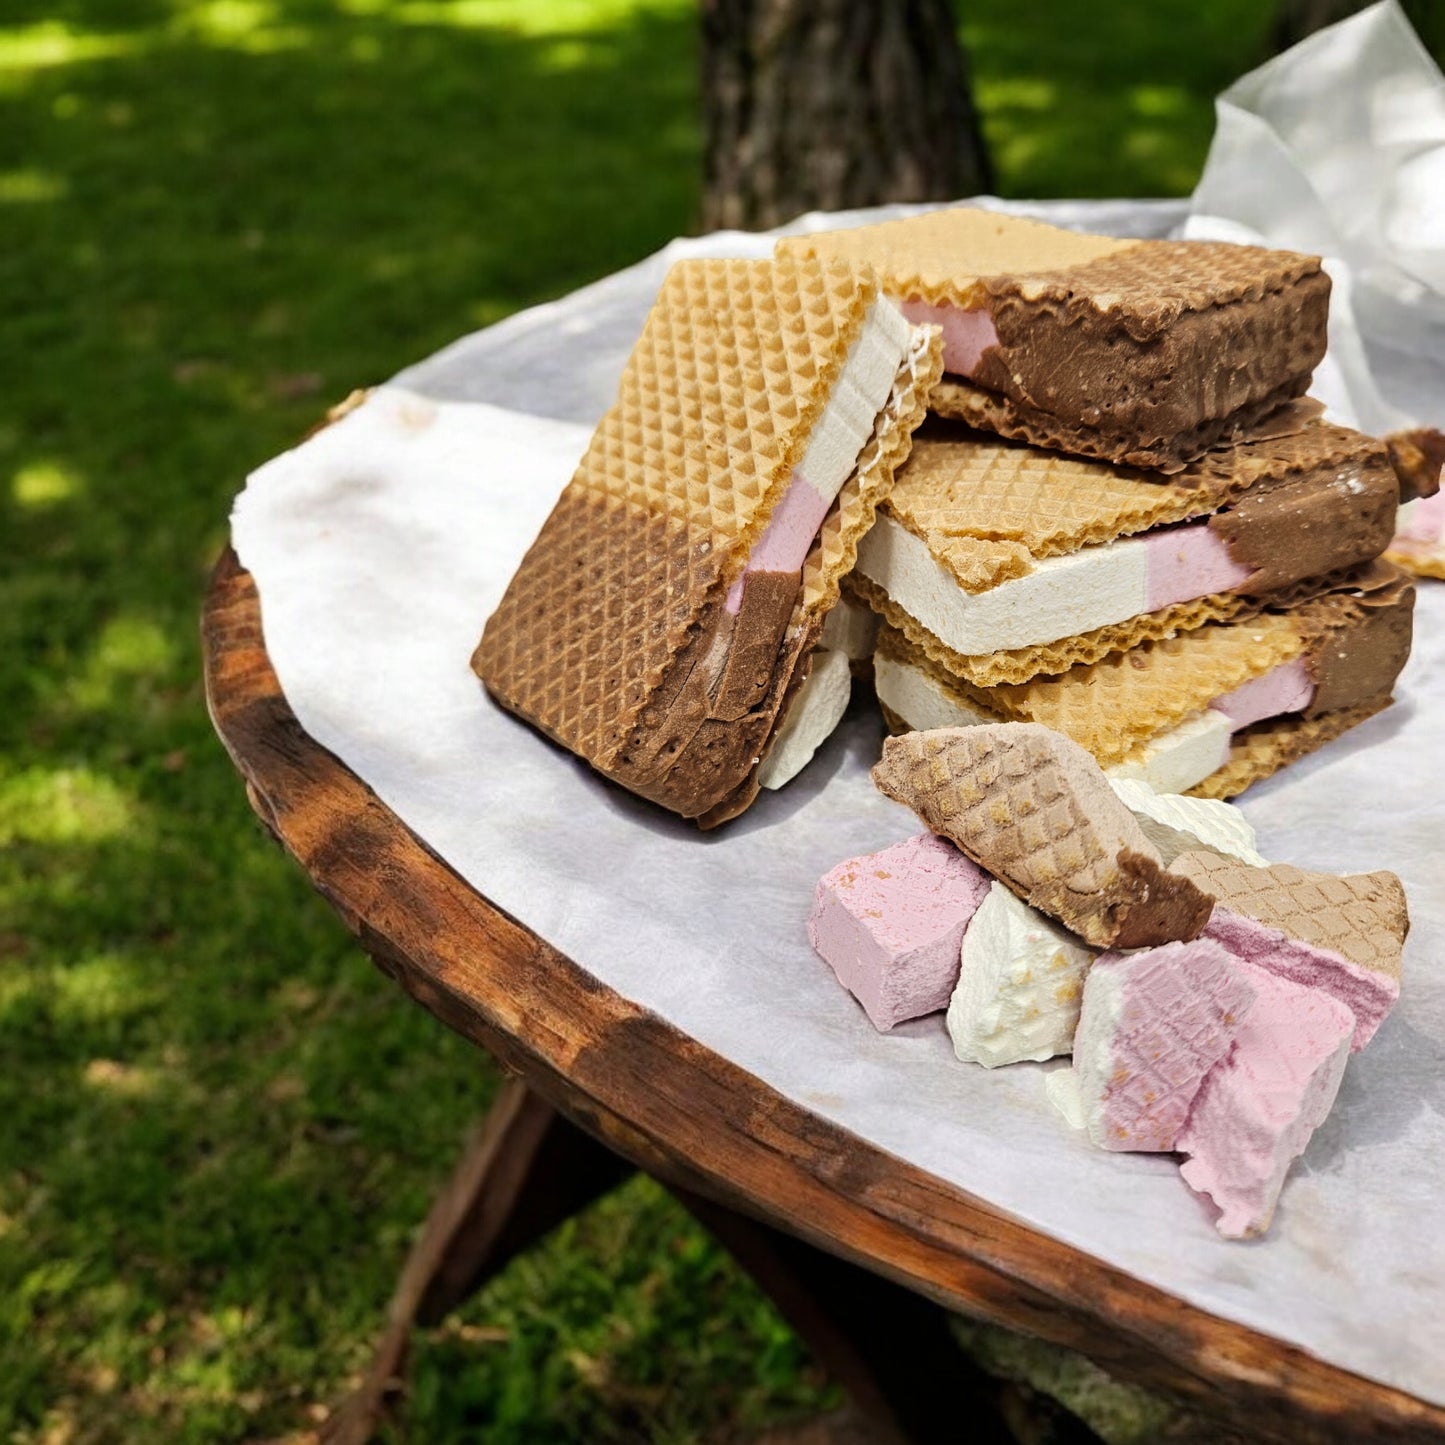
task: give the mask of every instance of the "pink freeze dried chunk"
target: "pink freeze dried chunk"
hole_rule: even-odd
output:
[[[1191,1156],[1180,1172],[1193,1190],[1211,1197],[1221,1212],[1215,1226],[1225,1237],[1240,1238],[1261,1234],[1268,1228],[1290,1164],[1303,1152],[1314,1131],[1325,1119],[1339,1090],[1356,1025],[1352,1011],[1328,993],[1286,980],[1266,969],[1241,961],[1237,966],[1256,991],[1255,1001],[1241,1024],[1232,1051],[1205,1077],[1176,1147]]]
[[[1129,953],[1101,954],[1086,977],[1080,1019],[1074,1042],[1074,1070],[1090,1136],[1097,1145],[1111,1150],[1171,1151],[1205,1075],[1226,1055],[1254,998],[1254,990],[1232,957],[1216,943],[1202,939]]]
[[[834,968],[840,981],[855,995],[876,1027],[885,1031],[904,1021],[946,1008],[958,979],[963,930],[988,892],[992,880],[948,841],[925,833],[876,853],[840,863],[819,881],[808,929],[813,948]]]

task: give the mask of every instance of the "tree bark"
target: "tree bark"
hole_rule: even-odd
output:
[[[1372,0],[1279,0],[1271,34],[1271,42],[1274,53],[1284,50],[1318,30],[1345,18],[1364,8]],[[1426,46],[1439,61],[1445,55],[1445,7],[1436,0],[1403,0],[1403,9]]]
[[[992,175],[949,0],[702,0],[703,98],[706,131],[704,223],[707,227],[767,228],[809,209],[843,209],[893,202],[950,199],[992,189]]]
[[[1272,34],[1272,43],[1275,53],[1284,50],[1316,31],[1345,18],[1363,8],[1370,0],[1281,0],[1276,13]]]

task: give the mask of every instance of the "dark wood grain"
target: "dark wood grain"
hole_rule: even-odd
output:
[[[1168,1391],[1222,1420],[1283,1441],[1445,1441],[1445,1411],[1317,1360],[1286,1343],[1203,1312],[1064,1243],[1034,1232],[999,1211],[793,1104],[752,1076],[614,992],[475,892],[408,830],[359,779],[303,732],[284,699],[264,649],[259,603],[250,577],[227,552],[213,575],[203,621],[207,697],[216,727],[245,781],[253,807],[387,974],[448,1026],[487,1049],[581,1127],[659,1179],[763,1220],[956,1309],[1080,1351],[1120,1378]]]

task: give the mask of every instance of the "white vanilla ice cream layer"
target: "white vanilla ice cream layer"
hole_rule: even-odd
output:
[[[790,482],[748,558],[745,571],[791,572],[800,569],[825,517],[854,468],[889,397],[896,374],[912,347],[912,328],[890,301],[878,300],[869,309],[823,411],[811,433],[802,461],[794,468]],[[742,580],[740,576],[728,594],[728,611],[736,613],[741,602]]]
[[[928,543],[883,511],[860,545],[857,569],[949,648],[967,657],[1043,644],[1116,623],[1165,606],[1233,588],[1248,578],[1251,570],[1232,560],[1225,545],[1202,519],[1037,560],[1030,571],[976,594],[963,590],[954,574],[932,556]]]
[[[1202,849],[1258,867],[1268,866],[1257,850],[1256,832],[1239,809],[1226,802],[1158,792],[1145,781],[1113,775],[1109,779],[1115,793],[1135,817],[1149,842],[1157,849],[1166,868],[1180,853]]]

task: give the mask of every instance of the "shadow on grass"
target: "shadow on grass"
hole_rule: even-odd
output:
[[[411,1231],[493,1083],[492,1068],[374,975],[289,861],[263,842],[203,714],[195,615],[232,495],[249,467],[291,443],[331,398],[383,377],[463,331],[630,262],[689,226],[696,199],[692,16],[685,3],[596,27],[593,5],[573,4],[557,23],[508,31],[488,22],[499,7],[421,5],[349,15],[325,6],[17,3],[0,40],[0,536],[0,1044],[0,1436],[16,1441],[219,1441],[295,1430],[364,1358]],[[485,1306],[515,1322],[457,1361],[458,1335],[437,1347],[467,1382],[454,1395],[423,1362],[411,1418],[418,1438],[612,1438],[619,1401],[662,1360],[681,1386],[691,1428],[761,1414],[815,1388],[789,1335],[669,1202],[633,1192],[500,1282]],[[679,1362],[656,1331],[703,1345]]]

